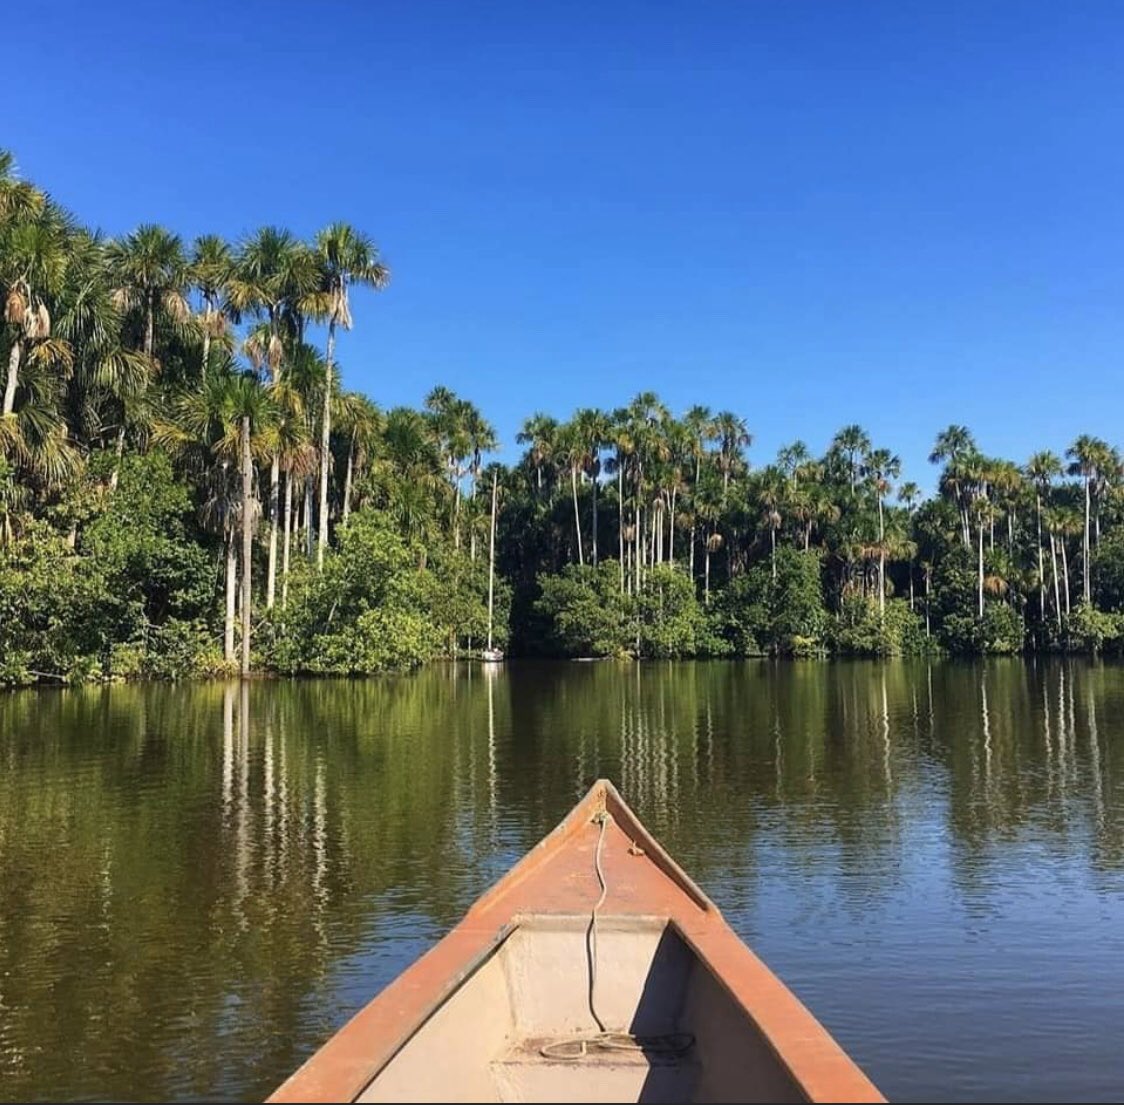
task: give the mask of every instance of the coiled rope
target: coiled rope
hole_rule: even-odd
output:
[[[543,1045],[539,1054],[548,1059],[571,1061],[580,1060],[593,1051],[610,1051],[641,1052],[671,1057],[683,1055],[694,1045],[695,1039],[691,1033],[673,1033],[658,1035],[637,1035],[623,1030],[613,1031],[608,1030],[596,1007],[597,949],[598,914],[608,895],[608,886],[602,863],[602,854],[606,829],[612,819],[608,811],[602,810],[594,819],[599,825],[599,833],[595,853],[595,868],[600,887],[600,894],[592,910],[586,936],[586,946],[588,965],[588,998],[589,1010],[600,1031],[571,1036]]]

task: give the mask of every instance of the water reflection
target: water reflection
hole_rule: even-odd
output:
[[[742,932],[799,991],[893,1097],[1110,1096],[1124,1075],[1124,1062],[1102,1019],[1104,969],[1124,947],[1124,783],[1118,765],[1124,720],[1124,670],[1105,665],[995,661],[985,664],[858,664],[451,665],[387,680],[97,689],[0,696],[0,1097],[261,1097],[356,1007],[450,925],[493,879],[555,823],[594,777],[608,774]]]

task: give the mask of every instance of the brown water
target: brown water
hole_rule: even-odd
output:
[[[0,1099],[263,1097],[358,1007],[446,930],[489,883],[560,819],[594,777],[607,774],[742,935],[796,991],[892,1099],[1117,1100],[1124,1088],[1124,669],[1100,664],[1000,661],[980,665],[889,663],[509,664],[497,671],[458,665],[372,681],[128,687],[0,695]]]

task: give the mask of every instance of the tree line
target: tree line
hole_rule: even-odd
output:
[[[677,416],[649,391],[617,410],[579,409],[565,422],[537,412],[520,429],[521,458],[506,467],[495,463],[496,431],[474,404],[439,386],[419,409],[383,409],[342,385],[338,338],[353,326],[352,293],[386,289],[391,273],[371,238],[344,223],[329,224],[310,242],[268,226],[233,244],[208,234],[188,241],[153,223],[114,239],[90,231],[0,153],[0,354],[6,367],[0,423],[0,682],[13,683],[249,671],[363,673],[473,652],[487,633],[489,488],[498,490],[496,638],[515,653],[589,656],[870,655],[1112,649],[1124,633],[1124,497],[1120,454],[1102,439],[1083,434],[1059,454],[1039,451],[1023,463],[986,456],[965,426],[949,426],[933,443],[939,491],[926,499],[893,452],[856,425],[842,427],[820,456],[796,440],[763,467],[750,464],[752,436],[742,416],[697,405]]]

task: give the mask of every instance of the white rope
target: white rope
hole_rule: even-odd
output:
[[[595,853],[595,868],[600,887],[600,894],[591,912],[586,944],[589,982],[588,999],[590,1012],[600,1031],[565,1038],[543,1045],[539,1053],[547,1059],[573,1061],[586,1057],[590,1050],[617,1051],[639,1051],[673,1057],[685,1054],[694,1045],[694,1035],[687,1033],[675,1033],[653,1036],[640,1036],[624,1031],[609,1031],[597,1010],[595,998],[598,959],[597,936],[598,914],[607,897],[608,887],[602,864],[602,853],[607,825],[612,818],[608,811],[602,811],[593,819],[599,823],[599,833]]]

